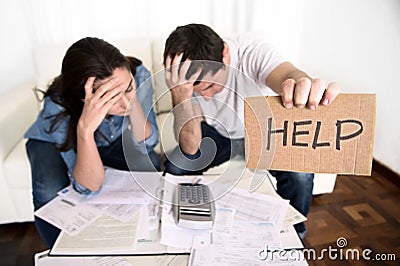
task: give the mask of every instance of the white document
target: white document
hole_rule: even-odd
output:
[[[283,249],[299,249],[304,248],[304,246],[293,226],[288,226],[290,227],[285,228],[280,231],[280,237]]]
[[[93,206],[88,205],[76,204],[67,200],[62,197],[58,196],[52,200],[35,212],[34,214],[38,217],[61,229],[63,231],[72,236],[76,235],[95,221],[99,217],[103,214]]]
[[[174,247],[179,248],[187,248],[190,250],[193,240],[194,236],[198,236],[209,237],[209,230],[201,230],[189,229],[178,226],[175,222],[173,216],[171,209],[171,205],[167,203],[163,203],[163,210],[161,224],[161,238],[160,243],[165,245]]]
[[[134,250],[136,226],[137,222],[137,216],[127,223],[121,222],[107,216],[102,216],[94,222],[91,226],[84,229],[79,235],[73,236],[67,235],[61,232],[50,252],[51,255],[69,255],[73,254],[90,255],[102,255],[125,254]]]
[[[308,265],[307,261],[301,255],[301,250],[295,258],[288,252],[276,250],[272,252],[265,253],[263,249],[232,247],[224,245],[210,243],[207,238],[194,237],[193,246],[190,254],[188,266],[202,266],[217,265],[221,266],[244,265],[260,266],[271,265],[294,266],[303,266]]]
[[[230,208],[216,208],[215,218],[213,226],[213,232],[228,232],[232,229],[233,221],[234,223],[234,218],[235,210]]]
[[[286,214],[283,226],[281,227],[285,228],[289,228],[298,223],[303,222],[307,220],[308,219],[293,207],[290,204]]]
[[[276,250],[282,248],[279,232],[275,226],[271,223],[265,222],[246,222],[236,221],[229,232],[221,232],[217,231],[212,233],[211,242],[213,244],[222,245],[226,247],[233,248],[245,248],[250,249],[257,250],[266,245],[271,249]]]
[[[273,223],[279,230],[283,225],[283,224],[287,210],[289,206],[289,202],[280,198],[255,192],[253,194],[242,189],[235,188],[216,201],[216,206],[235,209],[235,220],[254,221],[263,221]]]
[[[96,204],[146,204],[154,200],[158,193],[157,189],[163,184],[159,182],[162,180],[161,173],[155,172],[131,172],[112,169],[106,169],[106,176],[102,186],[99,192],[96,196],[90,197],[86,199],[85,203]],[[138,179],[141,183],[137,183]]]
[[[74,236],[70,236],[62,232],[59,236],[50,252],[51,255],[100,255],[104,256],[111,255],[133,255],[170,254],[188,254],[191,248],[185,249],[177,249],[168,247],[160,243],[158,230],[151,230],[146,238],[137,239],[136,234],[137,230],[148,230],[146,229],[137,229],[139,212],[134,218],[126,223],[119,221],[104,215],[95,221],[91,226],[86,228],[78,235]]]
[[[105,172],[105,178],[101,188],[98,192],[88,195],[84,195],[77,192],[73,189],[71,185],[58,192],[59,196],[64,197],[70,201],[76,203],[99,204],[146,204],[159,198],[160,191],[162,188],[163,178],[160,172],[131,172],[107,168]]]
[[[91,205],[100,210],[105,214],[115,219],[119,220],[123,222],[127,222],[133,218],[139,211],[145,205],[141,204],[140,205],[136,204],[92,204],[94,205]]]
[[[274,185],[269,178],[269,174],[268,170],[264,170],[260,169],[254,170],[246,169],[243,174],[240,181],[236,187],[251,192],[255,192],[271,196],[282,199],[277,193]],[[289,204],[284,221],[283,228],[286,228],[296,224],[307,220],[308,219]]]
[[[190,250],[193,240],[194,236],[209,237],[209,230],[198,230],[181,227],[176,224],[174,220],[172,209],[172,204],[173,194],[175,190],[178,183],[196,183],[200,181],[204,181],[201,176],[175,176],[167,174],[165,178],[165,181],[163,197],[163,204],[161,224],[161,238],[160,243],[171,247],[180,248],[186,248]]]
[[[193,245],[189,259],[189,266],[199,266],[220,265],[225,266],[242,265],[265,266],[265,262],[263,262],[257,257],[257,253],[252,249],[246,249],[234,247],[229,247],[222,245],[215,244],[211,244],[208,239],[199,237],[194,238]]]

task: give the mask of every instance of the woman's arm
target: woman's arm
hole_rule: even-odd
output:
[[[134,138],[137,142],[141,142],[146,140],[145,144],[147,149],[152,149],[157,145],[158,141],[158,128],[153,108],[153,88],[151,80],[151,75],[149,71],[142,65],[136,68],[135,82],[138,86],[131,102],[132,106],[131,112],[129,116],[131,126],[131,130]]]
[[[107,114],[109,109],[121,98],[121,90],[117,84],[118,80],[115,78],[110,79],[109,81],[102,85],[93,93],[94,76],[88,79],[85,85],[85,92],[84,107],[77,126],[77,153],[76,162],[73,171],[74,177],[77,182],[84,187],[92,191],[98,191],[102,184],[105,176],[103,164],[100,157],[94,137],[94,133],[104,119]]]

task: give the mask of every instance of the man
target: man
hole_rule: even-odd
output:
[[[247,39],[239,39],[233,40],[220,38],[210,27],[199,24],[189,24],[175,29],[166,41],[164,53],[165,78],[171,92],[174,109],[174,127],[179,145],[168,157],[165,166],[167,172],[178,175],[187,174],[200,174],[211,167],[221,164],[237,154],[244,154],[243,98],[258,95],[277,94],[281,96],[283,105],[287,108],[297,107],[315,110],[319,104],[328,105],[335,99],[341,88],[335,83],[331,83],[326,87],[324,82],[320,79],[314,79],[285,60],[268,44]],[[310,173],[301,173],[282,171],[269,171],[277,180],[277,192],[282,198],[290,200],[291,205],[304,215],[308,214],[311,202],[314,175]],[[303,239],[306,233],[305,225],[301,223],[294,226],[299,235]],[[204,139],[213,139],[214,148]]]

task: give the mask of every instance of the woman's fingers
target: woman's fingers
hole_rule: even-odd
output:
[[[85,99],[86,99],[92,96],[93,92],[93,86],[95,79],[95,77],[89,77],[86,82],[84,87],[85,91]]]

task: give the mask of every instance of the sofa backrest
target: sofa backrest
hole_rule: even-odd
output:
[[[152,57],[153,65],[153,80],[155,95],[155,102],[158,113],[164,113],[169,112],[172,108],[172,102],[170,93],[165,81],[164,76],[163,55],[164,41],[162,38],[153,40],[152,45],[153,59]]]

